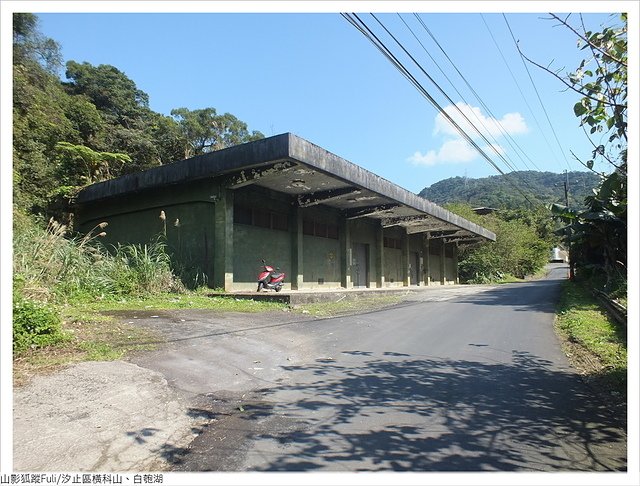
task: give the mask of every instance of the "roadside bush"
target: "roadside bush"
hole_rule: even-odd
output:
[[[84,236],[69,237],[66,226],[50,220],[45,230],[31,222],[23,222],[14,228],[14,278],[19,281],[22,295],[38,301],[81,300],[114,296],[143,294],[164,291],[182,291],[183,285],[173,274],[166,246],[161,238],[149,244],[139,245],[119,245],[109,252],[99,240],[105,235],[106,223],[101,223]]]
[[[19,354],[32,347],[42,347],[50,345],[66,340],[67,336],[61,331],[61,320],[59,314],[47,304],[19,297],[13,301],[13,347],[14,353]]]
[[[492,231],[496,234],[496,241],[468,247],[461,247],[459,257],[459,272],[461,280],[470,283],[487,283],[501,280],[509,275],[519,278],[534,274],[544,266],[547,261],[549,249],[549,244],[540,237],[536,226],[526,219],[514,217],[513,212],[507,214],[508,219],[504,219],[500,216],[500,212],[484,216],[475,215],[469,206],[458,204],[451,204],[448,208],[466,218],[471,220]]]
[[[111,270],[115,270],[112,276],[119,293],[149,293],[169,291],[180,291],[184,290],[180,280],[175,277],[172,271],[170,258],[167,252],[167,247],[161,237],[149,244],[139,245],[118,245],[115,249]]]

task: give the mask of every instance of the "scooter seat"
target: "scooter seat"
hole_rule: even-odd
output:
[[[276,279],[281,277],[284,274],[280,273],[272,273],[271,276],[272,279]]]

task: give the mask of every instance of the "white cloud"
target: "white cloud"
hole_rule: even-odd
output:
[[[460,112],[464,114],[486,137],[496,139],[506,134],[513,135],[527,133],[529,130],[524,119],[521,114],[516,112],[504,114],[500,120],[490,117],[484,116],[480,108],[471,106],[464,103],[456,103],[456,106],[450,105],[445,108],[445,112],[476,142],[482,139]],[[445,138],[438,150],[430,150],[425,154],[417,150],[408,160],[416,165],[433,166],[439,164],[447,164],[468,163],[480,156],[477,150],[464,140],[456,129],[442,114],[438,113],[434,120],[435,124],[433,132],[434,136],[444,136]],[[501,156],[506,152],[499,144],[494,142],[489,145],[483,144],[480,148],[492,158],[498,152]]]
[[[438,151],[431,150],[424,154],[418,151],[408,159],[412,162],[417,165],[431,166],[443,163],[462,163],[469,162],[478,156],[478,152],[463,139],[453,139],[445,141]]]
[[[499,120],[484,115],[479,107],[475,107],[460,102],[455,105],[448,105],[444,110],[471,138],[476,139],[480,138],[477,132],[471,127],[470,122],[487,137],[491,136],[496,137],[501,136],[505,133],[510,135],[527,133],[529,130],[524,119],[519,112],[507,113]],[[442,134],[460,137],[458,130],[439,112],[435,119],[434,135]],[[464,116],[469,120],[467,121]]]

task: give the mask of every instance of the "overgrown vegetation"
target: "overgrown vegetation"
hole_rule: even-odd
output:
[[[565,282],[562,295],[558,305],[558,314],[556,325],[559,335],[564,338],[564,347],[570,361],[588,379],[615,399],[625,400],[627,392],[627,353],[626,328],[618,324],[599,307],[590,291],[590,286],[585,282]]]
[[[27,218],[15,218],[22,223],[14,226],[14,291],[28,299],[57,303],[70,301],[112,299],[122,295],[140,295],[169,290],[182,291],[182,285],[172,272],[165,245],[161,239],[142,245],[116,246],[111,253],[98,241],[105,233],[106,223],[101,223],[86,235],[71,237],[66,226],[51,219],[44,230]]]
[[[538,273],[547,262],[550,249],[557,242],[557,237],[553,235],[553,224],[548,211],[541,207],[534,211],[520,210],[504,210],[485,215],[477,215],[468,204],[447,204],[447,209],[494,232],[496,236],[496,241],[464,246],[460,247],[459,260],[459,273],[461,281],[471,283],[484,283],[504,281],[512,277],[521,278]]]
[[[51,220],[44,230],[29,218],[17,213],[14,218],[14,302],[13,307],[14,353],[20,354],[27,350],[57,343],[70,337],[63,332],[60,310],[61,306],[70,303],[113,300],[123,296],[147,295],[153,292],[171,290],[182,291],[181,283],[173,274],[163,244],[159,241],[146,245],[118,246],[111,254],[98,241],[104,233],[104,225],[99,225],[90,233],[81,237],[69,237],[67,227]]]
[[[186,290],[178,276],[190,270],[172,268],[165,239],[160,238],[143,245],[121,245],[108,249],[99,242],[107,232],[106,223],[101,223],[86,235],[73,234],[68,202],[86,185],[184,158],[263,137],[259,131],[249,131],[246,124],[229,113],[219,115],[214,108],[190,110],[180,108],[165,116],[150,110],[148,95],[137,88],[135,83],[114,66],[67,61],[64,82],[59,77],[62,66],[61,45],[39,32],[37,15],[17,12],[13,18],[13,87],[14,271],[14,350],[17,357],[36,354],[38,349],[57,343],[57,353],[98,357],[115,357],[121,355],[112,347],[117,331],[107,331],[108,337],[100,337],[97,312],[87,312],[81,326],[64,312],[72,306],[77,309],[88,303],[104,308],[113,303],[158,294],[175,296]],[[77,343],[80,336],[85,340],[79,350]]]
[[[524,193],[534,205],[539,206],[565,202],[564,189],[565,174],[534,171],[515,171],[504,175],[497,175],[476,179],[458,176],[442,180],[424,188],[418,195],[440,205],[454,203],[463,203],[475,207],[487,207],[501,209],[518,209],[530,206],[523,194]],[[584,208],[584,198],[591,194],[591,189],[599,183],[599,177],[595,174],[587,172],[572,171],[567,174],[570,181],[569,204],[573,207]]]
[[[66,224],[67,203],[84,185],[264,137],[260,131],[249,131],[247,125],[230,113],[218,114],[213,107],[191,110],[179,108],[172,111],[172,116],[166,116],[149,109],[149,96],[137,87],[134,81],[116,67],[67,61],[64,72],[67,82],[58,77],[63,67],[60,46],[55,40],[43,36],[38,29],[38,17],[30,13],[15,13],[14,17],[13,48],[13,116],[14,144],[13,148],[14,204],[23,212],[40,216],[45,221],[52,216]]]
[[[572,109],[579,120],[591,145],[590,155],[581,158],[574,154],[575,159],[592,171],[597,160],[608,165],[612,172],[598,174],[600,178],[599,184],[585,200],[585,209],[555,204],[552,208],[555,216],[567,225],[561,230],[571,254],[572,273],[583,273],[586,277],[600,273],[606,275],[604,290],[609,293],[617,291],[620,286],[626,287],[627,267],[627,85],[628,52],[627,45],[627,14],[621,14],[615,25],[603,27],[601,31],[586,31],[583,22],[581,26],[570,25],[568,21],[552,14],[553,20],[568,28],[578,36],[578,44],[587,54],[576,70],[564,76],[541,66],[581,97]]]

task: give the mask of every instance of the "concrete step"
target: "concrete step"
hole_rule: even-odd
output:
[[[296,290],[282,290],[281,292],[269,291],[254,292],[249,291],[227,292],[213,292],[207,295],[211,297],[226,297],[240,299],[249,299],[257,301],[261,301],[280,302],[292,305],[319,302],[332,302],[346,300],[354,300],[379,296],[396,295],[406,295],[411,293],[424,292],[438,288],[443,288],[439,285],[428,286],[397,287],[377,288],[337,289],[317,289],[294,291]],[[452,284],[446,287],[454,287]]]

